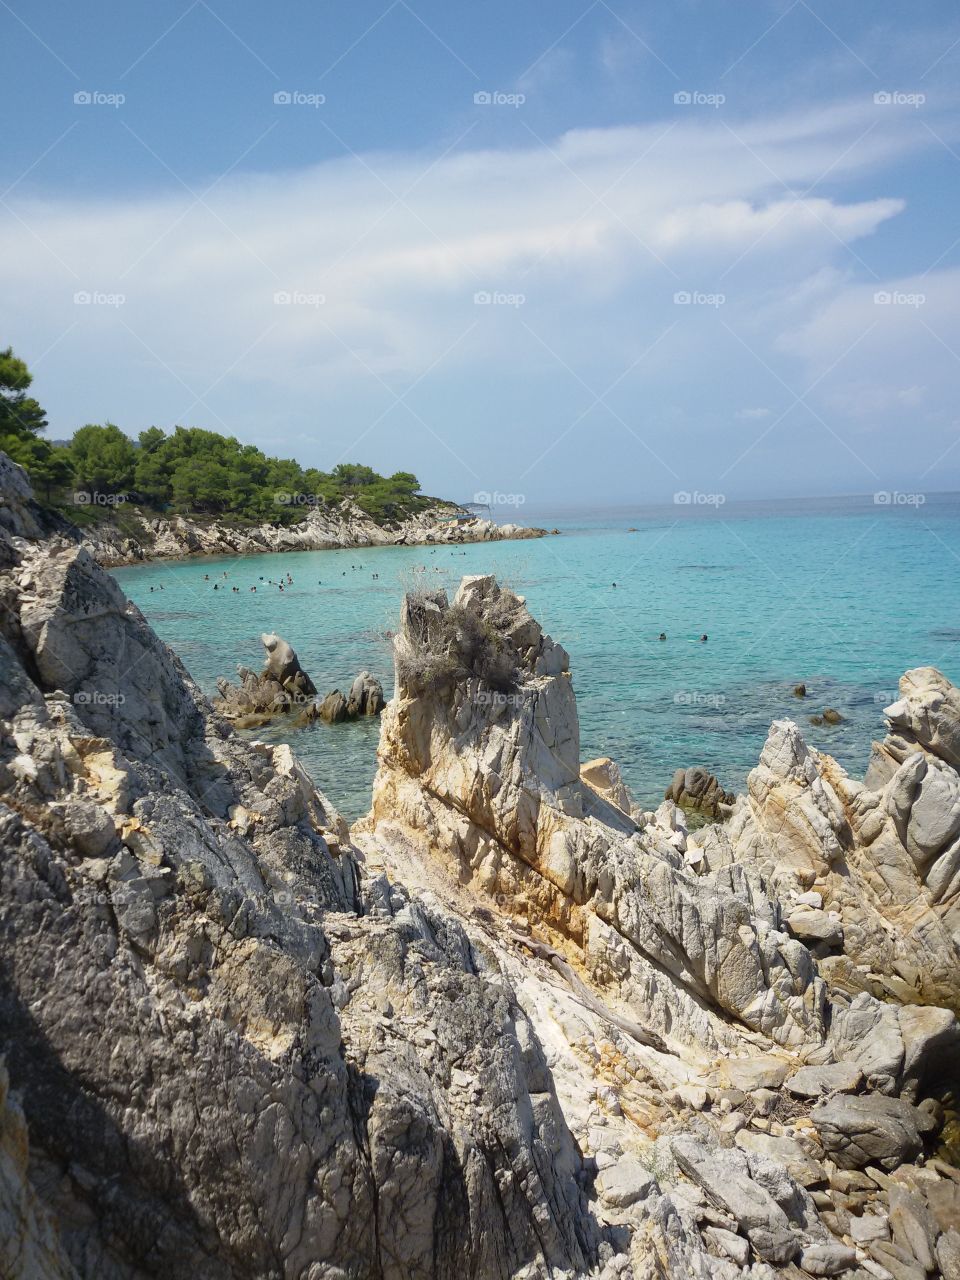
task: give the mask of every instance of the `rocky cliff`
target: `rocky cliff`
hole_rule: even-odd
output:
[[[9,1276],[294,1278],[712,1277],[960,1275],[960,1178],[948,1159],[958,1059],[955,893],[953,879],[960,695],[937,673],[910,673],[865,783],[855,784],[788,725],[778,725],[730,819],[690,834],[676,805],[638,811],[609,760],[580,767],[576,704],[567,656],[513,595],[488,578],[465,579],[455,600],[419,593],[406,599],[396,643],[396,697],[384,712],[372,814],[350,832],[286,747],[244,741],[219,716],[87,549],[46,535],[21,474],[0,459],[0,1048],[10,1086],[0,1071],[0,1270]]]
[[[438,545],[535,538],[547,531],[476,517],[454,522],[451,508],[435,507],[388,526],[377,522],[348,500],[336,505],[312,505],[300,522],[290,525],[267,523],[257,526],[240,526],[221,521],[202,522],[185,516],[141,518],[121,528],[109,521],[83,527],[82,542],[101,565],[113,567],[154,559],[177,559],[197,555],[251,555],[261,553],[395,545]]]

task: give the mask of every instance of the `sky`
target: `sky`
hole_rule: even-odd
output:
[[[293,0],[270,10],[246,0],[159,0],[147,7],[106,0],[0,0],[4,145],[0,157],[0,338],[29,363],[55,439],[88,422],[114,421],[132,436],[149,426],[202,425],[325,470],[344,460],[417,473],[426,491],[466,502],[490,493],[506,504],[667,501],[960,489],[960,13],[953,0],[890,4],[885,0],[675,0],[671,2],[386,0],[333,5]]]

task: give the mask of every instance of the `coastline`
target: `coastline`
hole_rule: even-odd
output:
[[[378,546],[453,545],[469,543],[538,538],[548,535],[548,530],[511,524],[498,525],[493,520],[474,518],[451,524],[449,508],[435,507],[402,521],[392,528],[379,524],[353,504],[346,501],[336,508],[313,508],[298,525],[286,526],[267,523],[246,528],[215,521],[208,524],[183,516],[142,521],[147,537],[137,538],[110,524],[82,528],[80,542],[103,568],[115,568],[154,561],[187,559],[211,556],[360,548]]]

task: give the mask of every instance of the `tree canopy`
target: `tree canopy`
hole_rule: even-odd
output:
[[[350,499],[377,521],[393,521],[423,509],[432,501],[420,494],[420,483],[412,472],[401,471],[387,477],[360,463],[339,463],[329,472],[302,467],[296,460],[270,457],[254,446],[203,428],[177,426],[169,434],[155,425],[140,433],[135,442],[113,423],[80,426],[68,443],[56,446],[38,437],[48,424],[41,406],[26,394],[33,381],[27,365],[8,348],[0,351],[0,447],[24,467],[47,502],[65,499],[65,486],[115,498],[151,512],[170,512],[244,521],[291,523],[303,518],[311,506]],[[104,516],[111,504],[95,505],[88,516]]]

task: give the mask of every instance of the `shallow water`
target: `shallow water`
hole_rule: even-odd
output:
[[[836,755],[851,772],[863,775],[872,739],[883,734],[882,708],[895,698],[898,678],[909,667],[930,664],[960,681],[960,495],[930,495],[922,507],[874,506],[870,499],[838,499],[801,503],[728,504],[718,509],[681,507],[578,511],[521,510],[520,519],[562,529],[562,537],[451,548],[384,548],[166,562],[115,570],[117,580],[208,693],[219,674],[233,678],[237,664],[261,666],[260,632],[276,631],[291,643],[321,692],[347,687],[362,668],[382,678],[388,697],[393,683],[388,633],[395,627],[402,591],[418,576],[452,591],[463,574],[492,572],[523,595],[546,630],[569,650],[580,712],[582,759],[612,755],[639,801],[658,803],[677,766],[706,765],[729,789],[742,789],[746,773],[756,762],[772,718],[798,718],[810,742]],[[284,726],[258,731],[258,737],[291,742],[321,787],[351,820],[368,810],[378,728],[370,722],[292,730]],[[832,705],[845,717],[840,725],[812,727],[806,719]],[[289,572],[295,581],[281,593],[266,582]],[[794,698],[793,685],[806,683],[806,700]]]

